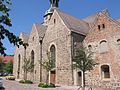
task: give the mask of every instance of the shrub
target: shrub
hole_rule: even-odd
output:
[[[55,86],[55,84],[49,83],[51,84],[43,83],[39,83],[38,87],[47,88],[54,88]]]
[[[6,76],[6,80],[15,80],[15,76]]]
[[[39,83],[38,87],[42,87],[45,83]]]
[[[24,83],[26,81],[24,80],[20,80],[19,83]]]
[[[49,86],[49,85],[45,83],[46,84],[42,85],[42,88],[48,88]]]
[[[30,80],[25,80],[25,83],[32,84],[34,83]]]
[[[28,84],[32,84],[34,83],[30,80],[20,80],[19,83]]]
[[[51,83],[50,82],[49,87],[55,87],[55,84]]]

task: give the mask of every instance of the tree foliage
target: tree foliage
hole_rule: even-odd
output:
[[[13,63],[14,62],[10,61],[7,63],[4,62],[4,59],[0,58],[0,73],[11,73],[12,75],[13,69]]]
[[[27,73],[29,72],[33,72],[34,70],[34,66],[35,66],[33,62],[29,59],[25,58],[24,61],[24,63],[22,67],[25,73],[25,75],[24,79],[27,80]]]
[[[10,61],[5,65],[4,70],[4,72],[9,73],[11,73],[12,75],[13,71],[13,63],[14,62]]]
[[[83,73],[83,85],[84,83],[83,88],[85,85],[85,72],[88,71],[93,70],[96,64],[97,66],[98,62],[97,64],[93,58],[92,59],[93,53],[87,50],[86,48],[82,47],[80,48],[78,50],[77,49],[75,53],[76,53],[74,57],[73,63],[74,61],[73,67],[76,68],[80,69]]]
[[[24,62],[23,69],[24,67],[25,71],[30,72],[32,72],[34,68],[34,63],[29,59],[25,59]]]
[[[46,84],[47,82],[48,84],[49,73],[51,70],[55,68],[55,61],[54,63],[50,52],[47,51],[47,59],[42,62],[41,64],[43,67],[47,72]]]
[[[4,72],[4,68],[5,64],[3,59],[1,57],[0,59],[0,73],[3,73]]]
[[[7,7],[11,5],[11,0],[0,0],[0,54],[2,55],[6,55],[5,51],[6,49],[3,44],[2,40],[6,38],[4,37],[8,38],[9,42],[14,44],[15,45],[19,46],[20,45],[24,45],[23,41],[20,39],[18,38],[20,37],[18,37],[8,30],[8,27],[9,29],[12,25],[12,24],[11,20],[9,16],[10,9],[11,8]]]
[[[51,56],[51,53],[49,52],[47,52],[47,60],[43,61],[44,62],[40,65],[42,65],[44,69],[46,69],[47,72],[51,71],[55,66],[53,60]]]
[[[83,71],[85,71],[83,72],[89,71],[93,69],[96,64],[97,66],[98,62],[97,64],[93,58],[92,59],[93,53],[88,51],[84,48],[83,47],[79,49],[76,51],[76,54],[74,58],[74,63],[75,61],[74,67],[78,68]]]

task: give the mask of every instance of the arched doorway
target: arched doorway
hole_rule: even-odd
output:
[[[21,78],[20,77],[20,65],[21,57],[19,53],[18,58],[18,68],[17,75],[17,79]]]
[[[77,78],[78,76],[77,81],[77,85],[82,86],[82,74],[80,70],[78,73],[77,71]]]
[[[53,64],[54,69],[50,72],[50,83],[51,83],[55,84],[56,78],[56,69],[55,71],[56,63],[56,50],[54,45],[52,45],[50,49],[50,53]]]
[[[56,71],[54,70],[50,72],[50,83],[51,83],[55,84],[56,78]]]

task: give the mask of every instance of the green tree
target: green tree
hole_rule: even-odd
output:
[[[4,68],[5,64],[3,59],[1,57],[0,59],[0,73],[3,73],[4,72]]]
[[[24,45],[23,41],[20,39],[18,38],[20,37],[18,37],[8,30],[12,25],[11,20],[9,16],[10,8],[9,7],[11,4],[11,0],[0,0],[0,54],[2,55],[6,55],[5,51],[6,49],[3,44],[2,40],[6,38],[4,37],[9,38],[7,39],[11,42],[9,43],[13,43],[15,45],[19,46],[20,45]]]
[[[53,69],[55,68],[55,63],[54,65],[55,61],[54,63],[50,52],[47,52],[47,59],[42,62],[41,64],[43,67],[47,72],[46,84],[47,83],[48,83],[49,76],[49,72]]]
[[[13,63],[14,62],[10,61],[5,65],[4,70],[4,72],[9,73],[11,73],[12,75],[13,71]]]
[[[85,86],[85,72],[88,71],[93,70],[93,69],[95,66],[96,65],[99,63],[96,63],[94,59],[92,59],[92,55],[94,54],[83,47],[79,48],[81,49],[77,49],[75,53],[76,53],[74,57],[74,61],[73,59],[74,62],[73,67],[80,69],[83,73],[83,90],[84,90]]]
[[[34,63],[29,59],[25,58],[24,61],[24,63],[22,67],[24,71],[25,76],[24,79],[27,80],[27,76],[28,72],[33,72],[35,64],[34,66]]]

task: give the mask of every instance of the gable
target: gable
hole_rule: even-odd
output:
[[[99,41],[103,39],[107,39],[108,37],[112,37],[117,35],[120,34],[120,23],[119,22],[115,20],[110,17],[109,13],[108,13],[104,11],[97,13],[95,19],[93,23],[91,24],[90,25],[91,29],[90,27],[90,32],[89,33],[85,39],[86,40],[89,42]]]
[[[59,35],[66,35],[70,33],[70,29],[65,24],[61,18],[58,13],[57,10],[54,10],[54,12],[47,26],[49,27],[47,28],[46,33],[48,34],[49,32],[51,36],[51,37],[54,36],[53,38],[56,38],[59,37]],[[58,35],[57,35],[58,34]]]
[[[54,11],[52,18],[54,15],[54,13],[56,13],[62,22],[70,31],[74,32],[85,35],[89,32],[89,24],[86,22],[82,20],[80,20],[63,12],[57,9]]]
[[[67,28],[68,28],[65,24],[59,14],[57,9],[55,9],[49,23],[48,28],[50,24],[51,25],[55,25],[60,24],[66,27]],[[66,29],[68,30],[70,29]]]
[[[35,24],[36,29],[39,37],[43,38],[46,32],[47,28],[48,27],[41,24]]]
[[[118,21],[110,17],[109,12],[104,10],[100,12],[95,15],[93,19],[94,20],[92,24],[91,23],[91,28],[95,27],[94,26],[99,29],[103,28],[107,25],[108,26],[114,25],[119,27],[120,26],[119,19]],[[103,26],[103,24],[104,24],[104,25]],[[106,25],[105,26],[105,24],[106,24]]]
[[[19,37],[21,38],[24,43],[28,43],[29,35],[29,33],[26,33],[22,32]]]
[[[35,24],[33,24],[31,33],[30,33],[28,41],[29,45],[31,43],[33,43],[33,41],[38,41],[39,39],[39,37]]]

